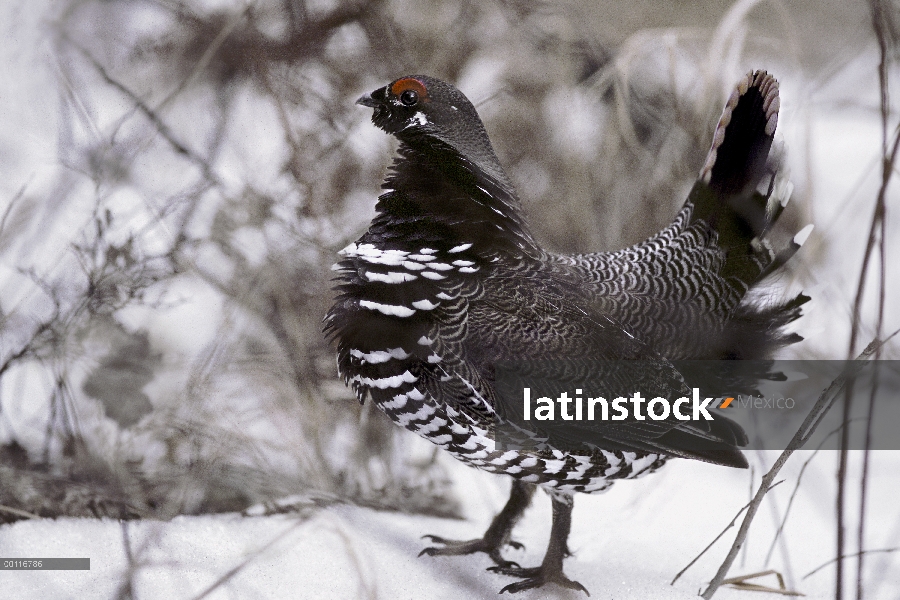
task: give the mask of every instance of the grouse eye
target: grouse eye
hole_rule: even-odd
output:
[[[412,106],[416,104],[419,100],[419,96],[416,91],[411,89],[407,89],[401,93],[399,98],[401,103],[407,106]]]

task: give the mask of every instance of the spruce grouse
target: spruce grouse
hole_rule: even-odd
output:
[[[752,300],[747,292],[790,258],[808,234],[807,228],[776,249],[769,234],[786,201],[773,192],[776,174],[768,158],[779,111],[778,82],[764,71],[745,75],[729,98],[698,180],[672,223],[642,243],[614,252],[574,255],[557,255],[540,248],[524,221],[517,196],[495,153],[475,108],[457,88],[429,76],[405,76],[358,99],[357,103],[374,109],[373,123],[401,142],[367,233],[341,251],[336,301],[326,317],[325,331],[337,340],[339,372],[363,403],[368,396],[390,419],[434,443],[470,466],[513,477],[511,497],[480,540],[454,541],[428,535],[436,545],[422,551],[431,556],[486,552],[496,564],[491,570],[521,579],[500,590],[515,592],[551,583],[588,592],[563,574],[574,493],[603,491],[618,479],[630,479],[656,470],[670,457],[686,457],[742,469],[748,464],[738,448],[748,440],[739,426],[728,419],[703,420],[575,421],[563,432],[522,419],[506,429],[522,432],[527,444],[499,444],[497,433],[511,422],[509,404],[501,401],[496,370],[503,365],[535,364],[577,387],[598,386],[610,392],[611,365],[638,361],[642,388],[664,398],[686,395],[686,378],[677,361],[766,358],[776,348],[801,339],[782,330],[800,315],[804,294],[780,303]],[[549,544],[541,566],[524,569],[500,556],[514,526],[539,486],[551,495],[553,520]]]

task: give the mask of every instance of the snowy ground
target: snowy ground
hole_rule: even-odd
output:
[[[493,598],[512,579],[484,571],[490,563],[486,556],[416,558],[427,542],[419,538],[425,533],[462,538],[480,536],[490,517],[504,503],[505,482],[460,466],[455,471],[460,489],[466,489],[464,522],[412,516],[347,506],[333,506],[306,513],[247,518],[236,514],[177,518],[167,523],[141,521],[128,523],[72,519],[24,521],[0,528],[0,557],[91,557],[91,571],[3,571],[1,577],[5,598],[116,598],[130,584],[132,598],[447,598]],[[749,473],[678,460],[656,474],[637,481],[619,483],[606,495],[577,497],[570,544],[575,555],[566,561],[567,574],[587,587],[593,599],[640,600],[694,598],[715,571],[735,528],[673,586],[668,583],[730,520],[747,499]],[[788,586],[812,598],[833,598],[833,567],[802,577],[834,556],[834,533],[830,491],[835,452],[818,456],[808,468],[785,531],[784,544],[777,547],[768,566],[763,563],[774,529],[771,508],[764,505],[749,536],[748,553],[735,564],[731,576],[774,568],[784,574]],[[870,548],[895,546],[900,534],[900,521],[893,507],[900,453],[877,452],[870,499],[871,515],[884,515],[869,528]],[[516,538],[527,546],[525,551],[508,550],[506,556],[527,566],[538,563],[550,531],[549,499],[541,493],[516,530]],[[900,599],[900,553],[870,556],[868,600]],[[577,598],[581,594],[550,587],[520,594],[521,598]],[[783,510],[793,488],[792,477],[771,493],[775,504]],[[724,588],[715,596],[722,599],[757,598],[757,593]],[[808,453],[785,471],[794,475]],[[776,586],[774,577],[759,582]]]

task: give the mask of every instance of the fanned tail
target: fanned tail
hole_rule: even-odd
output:
[[[768,356],[775,348],[799,341],[799,335],[783,333],[783,327],[800,316],[800,306],[810,299],[802,293],[784,303],[766,304],[746,295],[747,291],[785,264],[799,249],[812,231],[812,225],[807,225],[786,242],[773,241],[772,229],[791,197],[792,186],[770,155],[780,108],[779,87],[774,77],[764,71],[756,71],[746,75],[737,85],[729,98],[715,131],[712,145],[699,178],[687,201],[693,205],[691,222],[702,220],[715,231],[717,245],[726,253],[726,259],[721,274],[744,299],[736,309],[723,334],[721,358],[753,359]]]

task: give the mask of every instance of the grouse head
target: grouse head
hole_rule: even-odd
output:
[[[410,134],[422,134],[439,136],[450,139],[470,136],[469,128],[476,123],[480,132],[486,137],[481,121],[473,105],[462,93],[453,86],[435,78],[420,75],[402,77],[381,88],[360,97],[356,103],[374,109],[373,123],[388,133],[404,137]]]
[[[359,98],[356,103],[374,109],[372,120],[376,126],[399,139],[403,145],[414,149],[419,152],[442,153],[441,162],[454,157],[478,175],[485,175],[502,188],[506,195],[514,196],[511,185],[497,158],[483,124],[475,108],[462,92],[446,82],[424,75],[412,75],[399,78],[387,85]]]

